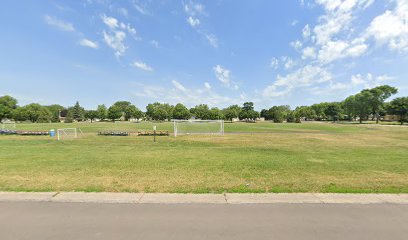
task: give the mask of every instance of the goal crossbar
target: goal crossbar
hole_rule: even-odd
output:
[[[57,129],[57,140],[59,141],[63,139],[64,138],[77,138],[78,136],[77,128],[64,128],[62,129]]]
[[[224,135],[224,120],[173,120],[174,135],[175,137],[179,135],[188,134],[213,134]]]

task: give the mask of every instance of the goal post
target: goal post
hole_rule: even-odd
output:
[[[207,135],[224,135],[224,120],[173,120],[174,136],[176,137],[179,135],[200,134]]]
[[[77,128],[64,128],[62,129],[57,129],[57,139],[58,141],[68,139],[73,139],[78,137],[78,135]]]

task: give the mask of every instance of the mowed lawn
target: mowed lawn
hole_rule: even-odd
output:
[[[27,130],[46,130],[64,127],[78,127],[84,132],[84,136],[71,141],[57,141],[47,136],[8,136],[0,135],[0,191],[58,191],[163,192],[201,193],[212,192],[373,192],[408,193],[408,127],[365,125],[348,125],[325,123],[280,124],[264,122],[260,123],[225,123],[225,136],[186,135],[177,137],[158,137],[158,142],[153,143],[153,137],[109,137],[96,135],[99,130],[150,130],[155,124],[158,130],[172,130],[172,123],[94,123],[58,124],[19,124],[16,128]]]

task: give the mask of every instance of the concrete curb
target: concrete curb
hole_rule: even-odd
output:
[[[40,202],[59,202],[82,203],[121,203],[144,204],[154,203],[159,204],[240,204],[262,204],[285,203],[292,203],[297,204],[301,203],[328,204],[408,204],[408,194],[348,194],[326,193],[278,193],[242,194],[235,193],[215,194],[183,194],[161,193],[110,193],[104,192],[96,193],[72,192],[0,192],[0,202],[19,202],[23,201]]]

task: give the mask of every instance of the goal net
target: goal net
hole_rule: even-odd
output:
[[[77,129],[75,128],[64,128],[62,129],[57,129],[57,137],[58,141],[63,140],[74,139],[78,137]]]
[[[224,135],[224,121],[222,120],[174,120],[174,136],[190,134],[213,134]]]
[[[16,123],[13,121],[3,121],[1,125],[1,129],[4,130],[15,130],[16,128]]]

